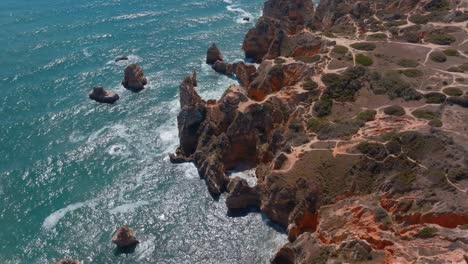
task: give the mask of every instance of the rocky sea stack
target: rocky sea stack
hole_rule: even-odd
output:
[[[208,50],[207,61],[215,71],[238,78],[239,84],[229,86],[219,100],[205,100],[197,94],[195,76],[187,76],[180,85],[180,112],[178,118],[180,145],[170,159],[174,162],[194,162],[212,195],[217,196],[227,191],[226,205],[231,211],[254,207],[260,209],[267,217],[287,229],[289,242],[276,253],[272,263],[465,263],[468,259],[468,130],[466,102],[468,71],[466,66],[468,6],[467,1],[445,0],[346,1],[322,0],[315,9],[310,0],[269,0],[265,3],[263,15],[247,33],[242,46],[248,59],[259,64],[258,68],[243,62],[230,63],[223,61],[220,50],[213,46]],[[227,172],[239,167],[255,169],[256,184],[251,186],[243,179],[230,177]]]
[[[134,92],[138,92],[144,89],[146,84],[147,84],[147,80],[144,74],[143,70],[139,65],[135,64],[130,64],[132,65],[127,66],[124,72],[124,78],[122,82],[122,85],[126,88]]]
[[[117,245],[117,247],[121,248],[125,248],[134,246],[138,244],[139,242],[133,232],[130,228],[124,225],[121,225],[115,232],[112,237],[112,242]]]
[[[105,90],[102,86],[96,86],[96,88],[95,86],[90,94],[89,93],[89,98],[98,102],[103,103],[113,104],[114,103],[120,98],[119,95],[113,92]]]

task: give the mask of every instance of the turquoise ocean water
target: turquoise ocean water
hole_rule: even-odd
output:
[[[233,80],[214,73],[204,62],[206,49],[212,41],[218,43],[228,61],[243,59],[241,43],[245,34],[261,13],[262,0],[34,0],[1,0],[0,5],[0,90],[0,263],[53,263],[56,259],[67,256],[81,259],[85,263],[266,263],[286,236],[274,230],[260,213],[251,213],[244,217],[227,217],[223,196],[218,203],[210,197],[204,184],[191,164],[173,165],[169,163],[167,154],[173,151],[178,143],[176,121],[178,110],[178,86],[182,78],[192,70],[198,71],[200,92],[206,99],[218,98]],[[133,255],[116,255],[110,239],[114,230],[121,224],[127,224],[134,229],[141,242]],[[144,69],[150,83],[142,93],[134,94],[120,86],[125,65],[138,62]],[[96,104],[86,97],[92,87],[99,84],[120,94],[121,100],[113,106]],[[128,55],[129,61],[114,62],[114,57]],[[252,18],[250,22],[241,21],[244,16]]]

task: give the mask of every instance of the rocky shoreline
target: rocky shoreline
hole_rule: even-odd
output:
[[[468,36],[467,31],[468,3],[455,0],[396,0],[392,1],[322,0],[315,9],[309,0],[267,0],[263,15],[246,35],[242,46],[247,58],[257,63],[258,67],[243,62],[231,63],[224,61],[219,49],[214,45],[208,50],[207,61],[215,71],[238,78],[240,84],[230,86],[219,100],[205,100],[198,95],[196,73],[185,78],[179,87],[181,111],[178,116],[180,146],[170,158],[173,163],[193,162],[213,197],[227,192],[226,204],[231,211],[255,206],[273,221],[287,227],[289,243],[278,251],[272,263],[464,263],[468,261],[468,121]],[[250,187],[244,179],[229,177],[228,172],[241,166],[256,170],[257,185]]]

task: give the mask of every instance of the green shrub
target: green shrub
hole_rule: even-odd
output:
[[[459,54],[458,50],[452,49],[447,49],[442,52],[447,56],[459,56]]]
[[[389,106],[383,109],[384,113],[388,115],[397,116],[401,116],[405,115],[405,109],[402,107],[398,105],[391,105],[393,106]]]
[[[388,155],[385,146],[379,143],[362,142],[356,146],[357,150],[366,155],[377,160],[383,160]]]
[[[368,51],[374,51],[372,50],[376,49],[376,45],[373,43],[365,42],[362,42],[358,43],[354,43],[350,45],[353,48],[357,50]]]
[[[326,123],[317,131],[318,139],[322,140],[331,139],[349,138],[351,136],[357,133],[359,129],[364,123],[361,121],[357,121],[352,120],[348,121],[334,123]]]
[[[349,49],[345,46],[337,45],[333,48],[332,52],[337,54],[344,55],[348,53],[349,51]]]
[[[322,97],[320,100],[316,102],[314,106],[314,110],[316,113],[318,117],[324,117],[330,114],[332,109],[333,103],[332,99],[326,96],[322,96]]]
[[[446,10],[450,8],[450,6],[447,0],[432,0],[425,4],[424,7],[425,10],[430,12],[435,11],[439,11]]]
[[[464,225],[459,225],[458,228],[464,230],[468,230],[468,224],[462,224]]]
[[[335,24],[330,30],[332,33],[350,35],[354,35],[356,31],[356,29],[353,25],[349,24]]]
[[[375,116],[377,113],[377,111],[373,110],[364,110],[357,115],[357,119],[367,122],[375,120]]]
[[[410,22],[417,24],[425,24],[429,22],[429,18],[426,16],[421,15],[419,14],[415,14],[417,15],[412,15],[409,19]]]
[[[386,34],[382,33],[374,33],[376,34],[371,34],[367,36],[367,40],[376,41],[382,40],[386,40],[388,36]]]
[[[364,67],[360,66],[352,67],[345,70],[345,72],[341,75],[332,73],[322,75],[322,81],[327,87],[324,93],[329,97],[336,100],[341,102],[348,101],[353,101],[356,93],[362,86],[363,79],[367,75],[367,71]]]
[[[373,59],[363,54],[357,54],[355,60],[356,58],[356,63],[357,63],[364,66],[371,66],[373,63]]]
[[[386,94],[392,99],[399,97],[403,98],[406,100],[418,100],[422,98],[421,94],[411,87],[409,83],[402,79],[400,75],[396,72],[391,71],[383,74],[383,75],[378,72],[372,72],[370,77],[371,85],[371,89],[377,94]]]
[[[411,78],[422,77],[424,75],[423,72],[417,69],[406,69],[404,70],[400,70],[399,72],[404,75]]]
[[[318,55],[315,55],[311,57],[301,56],[293,58],[298,61],[301,61],[305,63],[313,63],[318,62],[321,58],[321,56],[317,54]]]
[[[426,37],[426,41],[434,44],[443,45],[450,45],[456,41],[456,38],[453,36],[447,33],[443,30],[442,29],[438,29],[430,32]]]
[[[463,64],[458,67],[464,71],[468,71],[468,63],[465,63]]]
[[[447,58],[443,52],[435,51],[430,54],[430,59],[433,61],[438,63],[442,63],[447,61]]]
[[[410,32],[405,32],[402,36],[403,39],[410,43],[419,43],[421,39],[419,35],[415,32],[409,31]]]
[[[466,179],[468,179],[468,167],[456,167],[458,168],[453,168],[449,169],[447,176],[451,181],[460,181]]]
[[[321,130],[326,123],[328,123],[325,119],[317,118],[313,118],[308,121],[308,129],[313,132],[317,132]]]
[[[314,81],[310,79],[306,79],[303,84],[303,89],[306,90],[314,90],[318,88],[318,86],[317,82]]]
[[[450,67],[446,70],[449,72],[454,72],[463,73],[464,71],[464,70],[458,67],[453,66],[451,67]]]
[[[419,109],[412,111],[412,115],[418,118],[430,120],[438,119],[439,117],[437,113],[427,110]]]
[[[418,234],[417,232],[417,237],[425,239],[426,238],[430,238],[434,236],[438,231],[438,229],[434,227],[424,227],[423,229],[419,230]]]
[[[431,120],[428,124],[433,127],[442,127],[443,125],[442,121],[439,119],[433,119],[435,120]]]
[[[409,59],[402,59],[398,61],[398,65],[399,65],[406,68],[414,68],[418,66],[420,64],[417,61]]]
[[[282,58],[279,57],[274,60],[275,64],[282,64],[286,62],[286,60]]]
[[[448,95],[451,96],[459,96],[463,95],[462,89],[461,91],[459,88],[453,87],[449,87],[444,89],[443,88],[443,92]]]
[[[384,24],[384,26],[388,28],[397,27],[407,24],[407,21],[403,20],[398,20],[396,21],[391,21]]]
[[[393,181],[393,188],[395,192],[399,193],[403,193],[408,191],[411,190],[412,185],[415,180],[416,180],[416,176],[415,172],[411,171],[404,171],[394,176]]]
[[[441,93],[435,92],[430,92],[432,93],[425,94],[425,98],[427,103],[432,104],[439,104],[443,103],[446,99],[446,95],[445,95]]]

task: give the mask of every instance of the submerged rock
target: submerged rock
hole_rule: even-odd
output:
[[[62,259],[56,262],[56,264],[81,264],[81,262],[79,260],[75,259],[63,258],[65,259]]]
[[[119,100],[119,95],[115,93],[110,91],[106,91],[102,86],[95,86],[92,91],[89,95],[89,98],[98,102],[103,103],[113,104],[114,103],[118,100]]]
[[[117,246],[122,248],[135,246],[135,245],[139,243],[139,242],[133,232],[130,228],[124,225],[121,225],[116,231],[112,237],[112,242],[117,245]]]
[[[218,61],[223,61],[223,56],[222,58],[221,52],[214,42],[208,49],[207,52],[206,63],[209,64],[213,64]]]
[[[128,57],[126,56],[120,56],[116,58],[115,61],[116,62],[123,60],[128,60]]]
[[[144,89],[146,84],[147,84],[147,80],[144,74],[143,70],[139,65],[135,64],[128,65],[124,72],[124,78],[122,82],[122,85],[126,88],[134,92],[138,92]]]

